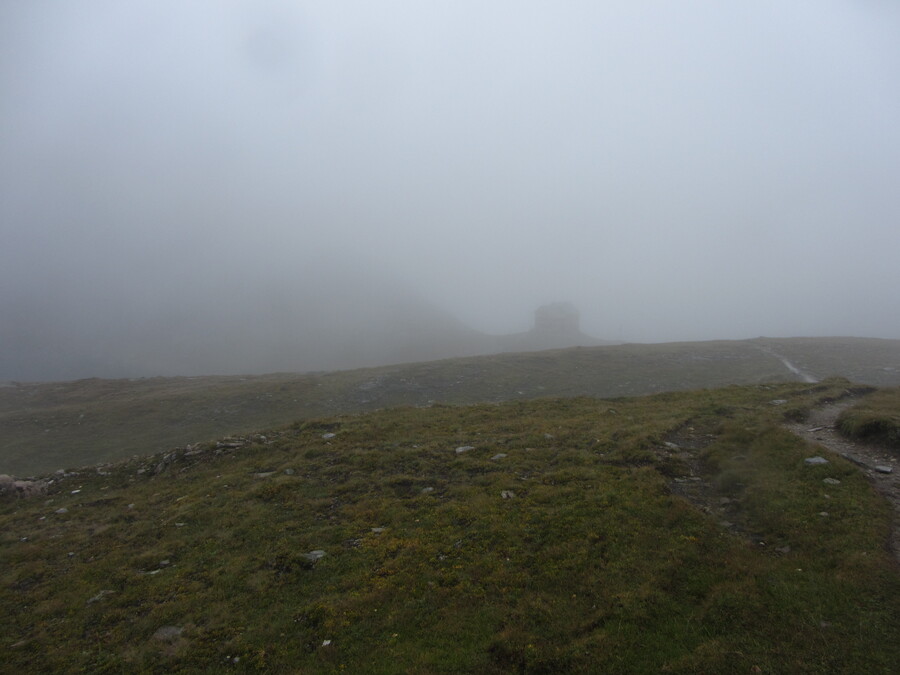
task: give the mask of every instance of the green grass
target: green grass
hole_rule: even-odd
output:
[[[178,452],[133,460],[59,479],[48,497],[0,506],[0,612],[6,618],[3,642],[6,672],[296,672],[439,673],[510,672],[749,673],[889,673],[900,660],[900,573],[885,549],[890,510],[850,464],[833,455],[826,467],[804,467],[803,457],[826,453],[779,429],[784,407],[769,404],[779,398],[797,409],[843,393],[846,381],[817,384],[760,385],[616,399],[560,398],[460,406],[406,407],[308,420],[249,438],[236,450],[206,442],[195,455]],[[177,626],[182,635],[164,640],[152,637],[162,626]],[[311,563],[303,554],[320,548],[327,556]],[[689,500],[679,493],[680,484],[697,487]]]
[[[900,451],[900,389],[894,388],[877,391],[856,405],[842,412],[837,421],[838,429],[848,437],[869,441],[880,442]]]
[[[319,374],[283,374],[241,377],[156,378],[133,380],[88,380],[0,387],[0,472],[26,476],[73,466],[120,460],[228,435],[246,433],[327,415],[368,411],[403,405],[422,406],[434,401],[455,404],[579,396],[609,397],[790,380],[796,377],[767,349],[785,355],[818,377],[838,373],[858,383],[900,386],[900,341],[816,338],[815,339],[727,341],[649,345],[625,345],[479,357]]]

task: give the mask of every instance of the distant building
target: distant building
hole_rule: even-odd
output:
[[[555,302],[536,308],[534,323],[534,332],[542,336],[549,337],[575,336],[580,335],[580,315],[578,311],[573,305],[563,302]]]

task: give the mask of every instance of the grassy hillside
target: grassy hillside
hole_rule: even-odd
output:
[[[900,340],[811,339],[627,345],[479,357],[320,374],[237,377],[158,378],[131,380],[90,380],[0,387],[0,473],[27,475],[156,452],[230,434],[239,434],[323,415],[364,411],[400,405],[426,405],[433,401],[456,404],[578,395],[605,397],[798,379],[777,356],[787,357],[816,377],[839,374],[859,383],[900,386]]]
[[[405,407],[298,422],[290,427],[56,477],[49,496],[0,505],[0,612],[5,618],[3,668],[8,672],[372,672],[890,673],[900,661],[900,574],[884,548],[891,513],[852,465],[833,455],[826,466],[804,466],[803,458],[821,452],[779,428],[782,415],[846,393],[847,383],[762,385],[619,399],[547,399],[467,406]]]

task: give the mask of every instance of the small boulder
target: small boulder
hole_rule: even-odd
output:
[[[806,458],[803,463],[808,466],[812,466],[828,464],[829,460],[819,456],[814,457]]]
[[[495,461],[503,459],[507,457],[507,454],[503,453],[498,453],[491,457],[491,460]]]
[[[180,638],[183,632],[183,628],[175,626],[167,625],[159,628],[154,632],[153,637],[155,639],[166,642],[172,642]]]
[[[456,454],[461,454],[469,451],[475,449],[474,446],[467,445],[465,446],[461,446],[456,448],[455,450]]]
[[[823,483],[824,483],[828,485],[838,485],[842,482],[840,480],[832,478],[828,477],[830,478],[827,478],[823,479]]]
[[[893,472],[893,468],[888,465],[876,465],[873,467],[875,471],[880,473],[889,474]]]
[[[104,596],[109,595],[115,593],[115,590],[105,589],[100,591],[94,596],[87,600],[87,604],[92,604],[97,602],[101,600]]]
[[[310,562],[314,563],[326,556],[326,552],[322,550],[314,550],[307,553],[302,554],[302,557]]]

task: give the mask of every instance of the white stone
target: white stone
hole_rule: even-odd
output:
[[[819,456],[807,458],[803,461],[808,466],[821,465],[830,463],[828,462],[830,461],[826,459]]]

